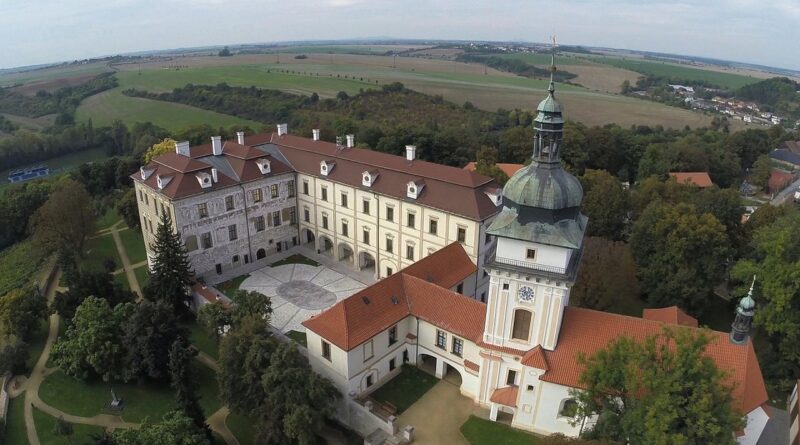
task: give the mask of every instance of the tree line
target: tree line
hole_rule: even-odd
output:
[[[113,72],[101,74],[83,84],[59,88],[52,93],[42,89],[32,96],[17,93],[11,88],[0,88],[0,111],[11,114],[30,117],[38,117],[50,114],[67,113],[74,113],[82,100],[97,93],[116,87],[118,84]]]
[[[483,64],[501,71],[510,72],[525,77],[541,79],[549,79],[551,72],[550,68],[541,68],[528,63],[523,60],[514,58],[505,58],[497,56],[483,54],[465,53],[457,56],[456,60],[462,62]],[[562,70],[558,70],[553,73],[554,79],[559,82],[563,82],[568,83],[568,81],[577,77],[577,74]]]

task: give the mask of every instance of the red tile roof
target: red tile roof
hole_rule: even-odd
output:
[[[658,321],[669,324],[680,325],[694,327],[698,327],[698,321],[684,312],[676,306],[671,306],[671,307],[656,309],[644,309],[642,318],[649,320]]]
[[[778,193],[794,181],[794,175],[790,172],[785,171],[777,169],[773,169],[770,177],[768,181],[768,188],[770,192],[774,193]]]
[[[473,371],[478,372],[479,372],[480,366],[477,364],[471,361],[465,359],[463,363],[464,367]]]
[[[417,276],[428,276],[427,270],[416,268],[409,273],[405,269],[341,301],[322,313],[303,322],[304,326],[344,350],[349,351],[400,321],[407,316],[415,316],[447,331],[475,342],[481,338],[486,305],[442,287],[437,281],[430,282]],[[437,269],[442,264],[450,264],[454,269],[472,273],[474,268],[459,243],[455,243],[430,255],[424,265],[432,266],[431,277],[449,280],[445,284],[451,283],[455,276],[438,274]],[[469,269],[461,264],[465,259],[470,265]],[[466,276],[457,279],[462,281]]]
[[[518,386],[509,386],[507,387],[498,388],[491,394],[490,401],[492,402],[511,407],[516,407],[516,403],[518,392]]]
[[[460,243],[454,242],[449,245],[422,259],[405,268],[402,272],[426,281],[431,282],[448,289],[453,287],[478,270],[464,250]]]
[[[684,184],[697,186],[701,188],[711,187],[713,183],[707,172],[671,172],[668,174],[680,184]]]
[[[525,166],[524,164],[504,163],[499,163],[494,164],[509,177],[513,176],[517,171],[521,169]],[[476,171],[477,167],[477,162],[472,161],[468,163],[464,168],[465,170],[472,171]]]
[[[545,356],[550,368],[541,378],[541,380],[572,387],[581,387],[579,380],[583,368],[576,362],[577,354],[583,354],[589,356],[608,345],[612,340],[625,336],[638,340],[644,340],[647,336],[656,335],[662,332],[663,322],[573,307],[566,307],[558,343],[555,351],[546,351]],[[729,381],[735,385],[733,394],[736,405],[743,413],[748,413],[768,400],[764,381],[752,343],[748,341],[744,346],[731,343],[727,333],[710,331],[711,341],[705,351],[721,369],[731,373]]]
[[[543,348],[539,345],[538,345],[532,349],[525,354],[522,358],[521,363],[526,366],[534,367],[534,368],[547,371],[549,367]]]

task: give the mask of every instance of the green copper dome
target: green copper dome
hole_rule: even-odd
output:
[[[520,170],[509,179],[503,190],[504,198],[519,206],[532,207],[541,209],[556,210],[577,207],[581,205],[583,194],[582,187],[578,179],[563,169],[559,162],[547,163],[534,161],[528,166]]]
[[[539,112],[538,116],[542,116],[546,113],[555,113],[559,114],[559,118],[561,117],[562,109],[561,104],[555,99],[554,92],[554,83],[551,79],[550,85],[548,89],[549,93],[547,97],[540,102],[537,107],[537,111]]]

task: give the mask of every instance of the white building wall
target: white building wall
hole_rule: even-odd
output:
[[[744,435],[737,437],[738,444],[743,445],[756,445],[769,419],[768,415],[762,407],[759,407],[747,414],[745,421],[746,421],[746,425],[744,429]]]
[[[549,434],[558,433],[573,437],[578,436],[581,430],[581,425],[572,426],[570,422],[572,418],[560,416],[559,412],[564,401],[572,398],[569,392],[571,388],[564,386],[547,382],[540,382],[538,393],[538,402],[535,407],[533,416],[534,420],[532,430]]]
[[[331,359],[328,360],[322,357],[322,343],[324,340],[317,334],[310,330],[306,330],[308,357],[313,370],[319,374],[327,378],[346,396],[351,390],[348,384],[348,360],[347,353],[331,343]]]
[[[531,264],[532,266],[537,265],[566,269],[571,258],[572,250],[570,249],[547,245],[538,243],[528,242],[506,238],[502,238],[498,240],[496,255],[498,257]],[[536,249],[536,255],[535,261],[531,261],[526,258],[527,248]]]

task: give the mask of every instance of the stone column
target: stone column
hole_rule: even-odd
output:
[[[441,359],[437,358],[435,375],[438,379],[442,379],[444,377],[446,370],[446,363]]]
[[[497,421],[498,409],[498,408],[497,404],[493,403],[491,403],[490,415],[489,417],[491,421]]]

